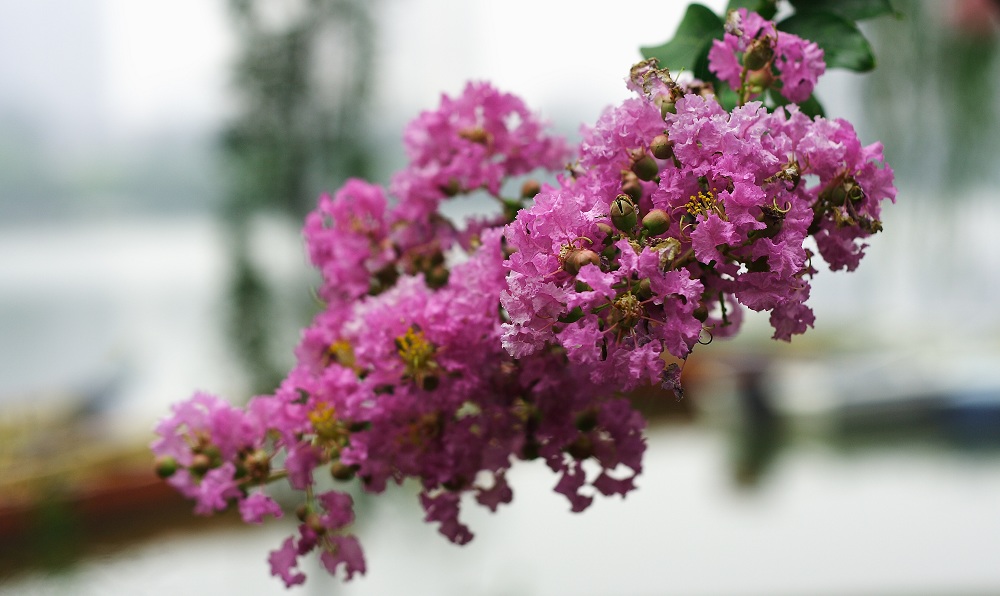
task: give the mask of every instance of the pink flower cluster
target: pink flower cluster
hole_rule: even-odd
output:
[[[773,69],[777,71],[780,82],[780,93],[791,102],[803,102],[809,98],[818,78],[825,71],[824,52],[816,43],[805,40],[791,33],[779,32],[773,22],[766,20],[759,15],[742,8],[730,12],[723,39],[714,41],[708,55],[709,69],[733,89],[742,90],[741,94],[751,97],[759,93],[760,86],[770,86]]]
[[[567,148],[516,98],[484,84],[469,85],[458,98],[444,97],[438,110],[423,113],[406,129],[405,142],[411,162],[393,178],[389,189],[352,179],[332,196],[323,196],[303,228],[310,257],[322,274],[323,309],[301,335],[296,365],[272,395],[254,397],[243,409],[198,392],[156,427],[158,471],[205,515],[235,507],[248,524],[283,515],[267,484],[284,479],[300,496],[298,529],[270,554],[271,571],[289,586],[304,582],[299,558],[315,551],[328,572],[349,578],[365,571],[364,555],[350,528],[354,520],[353,498],[339,483],[353,479],[370,494],[410,479],[418,486],[426,518],[454,543],[467,543],[473,534],[460,518],[461,506],[472,500],[492,510],[513,498],[505,474],[516,460],[541,459],[558,477],[554,490],[566,496],[573,511],[585,510],[596,495],[627,494],[642,466],[644,420],[621,394],[641,386],[660,383],[678,389],[679,361],[703,338],[735,333],[744,307],[769,312],[777,338],[788,339],[814,322],[806,302],[814,269],[808,238],[833,269],[857,267],[866,237],[879,229],[879,202],[895,198],[891,170],[883,165],[880,145],[862,147],[848,122],[806,118],[795,106],[769,111],[756,102],[726,112],[711,95],[695,94],[648,61],[634,68],[628,84],[636,96],[609,110],[585,134],[574,163],[549,186],[528,182],[511,197],[513,178],[538,170],[556,170],[570,157]],[[475,191],[496,197],[502,214],[463,228],[437,213],[444,199]]]

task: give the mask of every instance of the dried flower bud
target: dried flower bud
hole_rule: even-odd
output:
[[[650,236],[656,236],[666,232],[670,224],[670,215],[665,211],[661,209],[652,209],[642,218],[642,226]]]
[[[637,223],[637,214],[634,202],[627,194],[619,194],[611,204],[610,215],[613,225],[619,230],[628,233],[634,229]]]

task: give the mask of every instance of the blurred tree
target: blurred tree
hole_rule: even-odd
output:
[[[250,252],[252,219],[258,214],[287,218],[297,226],[322,190],[336,188],[349,176],[369,177],[370,150],[364,124],[373,63],[373,22],[370,3],[365,0],[230,0],[230,10],[240,47],[233,72],[240,113],[223,133],[222,146],[228,173],[228,189],[222,216],[230,229],[233,268],[230,283],[229,335],[248,372],[254,393],[272,390],[287,368],[280,355],[288,352],[288,346],[274,346],[278,307],[268,280]]]
[[[941,190],[955,191],[996,182],[998,177],[997,159],[998,141],[995,132],[1000,117],[998,100],[998,36],[1000,32],[1000,0],[959,0],[945,3],[934,0],[893,0],[893,6],[903,15],[900,21],[885,20],[873,21],[873,36],[881,62],[880,67],[866,82],[869,124],[876,136],[885,140],[887,160],[896,167],[898,178]],[[957,196],[956,192],[948,192],[948,199]]]

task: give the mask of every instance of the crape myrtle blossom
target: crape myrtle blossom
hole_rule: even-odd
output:
[[[729,13],[723,40],[714,40],[708,55],[709,69],[732,88],[738,90],[745,96],[753,96],[759,93],[759,86],[771,82],[773,68],[780,83],[779,92],[791,102],[799,103],[809,99],[818,78],[825,71],[824,52],[816,43],[805,40],[793,34],[777,30],[774,23],[744,8],[740,8]]]
[[[272,394],[254,397],[241,409],[202,391],[174,406],[172,415],[157,424],[157,470],[205,515],[235,507],[248,524],[284,515],[268,486],[280,480],[294,490],[297,527],[268,557],[271,572],[288,586],[304,583],[301,557],[317,555],[329,573],[348,579],[367,571],[359,539],[352,532],[355,490],[377,493],[409,480],[428,520],[457,545],[474,538],[460,514],[472,501],[493,511],[514,497],[506,474],[516,460],[540,460],[555,473],[554,487],[576,512],[585,510],[597,495],[627,495],[642,467],[644,420],[623,394],[657,384],[679,394],[681,365],[699,343],[737,332],[745,309],[769,313],[775,338],[787,340],[815,323],[807,302],[820,257],[833,269],[856,269],[868,236],[880,230],[880,201],[895,199],[892,170],[883,164],[881,145],[862,146],[848,122],[807,117],[794,105],[772,109],[751,100],[727,111],[701,83],[678,84],[652,60],[635,65],[626,83],[634,96],[605,111],[584,133],[574,156],[519,99],[479,82],[420,116],[405,129],[408,163],[385,188],[355,178],[320,200],[303,227],[309,259],[323,276],[317,295],[325,305],[303,332],[295,352],[296,364]],[[725,38],[740,78],[753,44],[773,44],[773,65],[783,76],[799,42],[752,14],[742,14]],[[501,213],[458,226],[437,212],[443,200],[483,191],[497,199]],[[507,190],[519,176],[548,170],[550,183],[526,182],[514,197]],[[805,59],[800,80],[814,82],[823,66]]]

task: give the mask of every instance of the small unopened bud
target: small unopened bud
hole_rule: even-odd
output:
[[[563,264],[563,269],[569,273],[574,275],[578,273],[582,267],[589,263],[596,265],[600,265],[600,256],[595,252],[588,249],[572,250],[567,256]]]
[[[594,454],[592,439],[587,435],[582,435],[564,449],[572,458],[579,460],[586,460]]]
[[[330,470],[331,477],[337,480],[344,481],[352,479],[357,471],[357,467],[352,465],[347,465],[338,460],[331,463]]]
[[[172,476],[177,471],[178,463],[175,458],[168,456],[161,456],[156,459],[155,464],[155,469],[157,476],[164,479]]]
[[[598,229],[601,233],[605,235],[606,238],[612,236],[615,230],[609,225],[603,222],[598,222],[596,225]]]
[[[751,71],[747,77],[747,84],[752,93],[758,94],[771,87],[774,82],[774,76],[770,68],[763,68],[759,70]]]
[[[453,197],[461,192],[461,187],[459,182],[456,178],[452,178],[445,184],[440,186],[440,190],[448,197]]]
[[[657,97],[654,101],[660,109],[661,117],[665,118],[667,114],[676,113],[676,108],[675,103],[669,95],[662,95]]]
[[[305,503],[299,505],[296,509],[295,513],[300,522],[305,522],[308,516],[311,512],[311,509],[309,505]]]
[[[577,429],[582,432],[588,432],[596,427],[598,422],[597,413],[594,409],[587,409],[577,415],[574,424]]]
[[[672,147],[672,143],[666,134],[661,134],[654,137],[650,143],[650,150],[654,157],[665,160],[670,158],[673,154]]]
[[[203,474],[211,469],[211,460],[209,456],[203,453],[193,455],[190,467],[190,469],[197,474]]]
[[[420,385],[423,390],[428,391],[432,391],[438,387],[440,383],[439,377],[435,375],[424,375],[421,379]]]
[[[320,516],[316,513],[310,513],[305,516],[304,524],[317,534],[321,535],[326,533],[327,529],[324,525]]]
[[[654,236],[662,234],[669,228],[670,222],[670,215],[665,211],[661,209],[652,209],[642,218],[642,226],[650,236]]]
[[[610,215],[613,225],[619,230],[628,233],[634,229],[637,223],[637,215],[635,205],[630,197],[625,194],[619,194],[611,204]]]
[[[655,160],[648,155],[644,154],[633,162],[631,169],[640,180],[647,181],[653,180],[659,174],[659,167]]]
[[[635,285],[634,292],[639,299],[645,300],[653,296],[652,295],[651,282],[649,278],[644,278]]]
[[[774,56],[774,51],[770,38],[765,37],[753,40],[744,54],[743,66],[750,71],[754,71],[762,69],[770,63]]]
[[[521,190],[521,197],[527,199],[532,198],[540,192],[541,188],[539,182],[532,180],[528,180],[523,183]]]
[[[435,289],[440,288],[447,284],[450,274],[449,270],[442,264],[440,264],[432,267],[429,271],[425,273],[425,281],[428,287]]]
[[[627,195],[632,199],[634,203],[638,203],[642,199],[643,191],[642,185],[638,177],[631,171],[627,171],[627,174],[623,176],[622,193]]]
[[[701,305],[695,309],[692,313],[695,319],[703,323],[707,320],[708,316],[708,309],[705,305]]]

